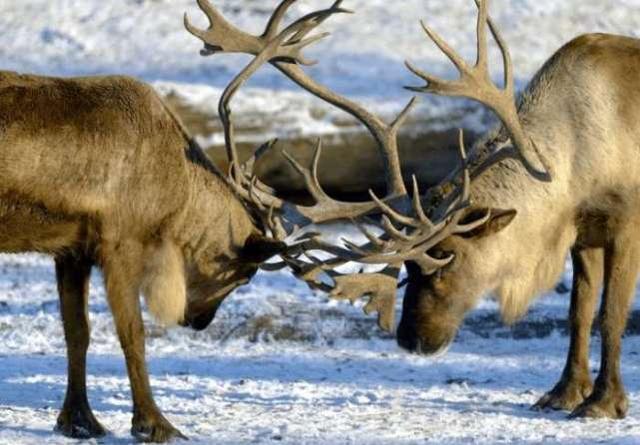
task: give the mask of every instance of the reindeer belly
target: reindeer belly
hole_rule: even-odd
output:
[[[85,226],[80,218],[53,213],[49,211],[42,205],[0,197],[0,252],[12,253],[29,252],[55,253],[61,250],[75,245],[82,240]]]

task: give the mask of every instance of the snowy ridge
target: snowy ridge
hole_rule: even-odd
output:
[[[197,26],[206,27],[206,19],[191,0],[113,0],[106,2],[91,0],[25,0],[18,2],[0,1],[0,68],[53,75],[79,75],[113,73],[134,75],[153,83],[161,90],[171,89],[214,116],[220,90],[248,60],[245,56],[218,56],[206,59],[199,56],[200,42],[182,29],[182,13],[186,11]],[[421,32],[417,19],[425,19],[470,61],[474,56],[475,9],[471,1],[406,0],[390,8],[387,0],[347,0],[343,5],[357,12],[353,15],[335,17],[323,26],[334,34],[309,51],[309,56],[322,62],[308,70],[318,80],[364,103],[388,118],[398,112],[411,95],[400,87],[417,82],[405,68],[403,62],[408,59],[435,74],[450,77],[455,75],[454,69]],[[493,0],[491,13],[511,47],[518,83],[522,87],[553,52],[576,35],[597,31],[640,36],[640,5],[637,0],[621,0],[612,5],[598,0],[569,1],[539,0]],[[264,69],[240,94],[235,105],[237,116],[244,116],[239,126],[246,123],[286,135],[300,135],[339,132],[345,117],[299,90],[274,69]],[[483,128],[482,113],[467,114],[463,119],[454,112],[464,105],[458,100],[424,97],[415,118],[436,128],[446,116],[448,127],[463,126],[474,129]],[[244,29],[260,33],[276,0],[221,0],[214,2],[231,21]],[[329,1],[307,0],[292,8],[296,16],[327,5]],[[501,67],[499,54],[494,50],[495,67]],[[499,80],[500,71],[493,73]]]

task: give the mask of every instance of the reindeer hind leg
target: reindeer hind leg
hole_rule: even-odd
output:
[[[605,417],[617,419],[624,418],[628,409],[628,402],[621,376],[620,367],[621,343],[635,289],[640,263],[640,244],[635,237],[635,223],[618,233],[605,250],[605,283],[600,312],[600,327],[602,343],[600,371],[596,380],[592,394],[572,413],[570,417],[585,417],[596,418]]]

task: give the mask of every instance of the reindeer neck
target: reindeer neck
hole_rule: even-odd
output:
[[[235,258],[249,236],[253,233],[259,232],[250,213],[234,192],[221,173],[215,168],[196,144],[192,141],[187,155],[189,184],[187,192],[188,198],[179,221],[176,225],[175,236],[179,240],[186,259],[197,262],[211,260],[210,255],[231,259]]]

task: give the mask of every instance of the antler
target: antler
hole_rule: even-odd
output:
[[[316,204],[312,206],[301,206],[279,199],[271,188],[259,181],[253,171],[256,161],[275,146],[276,141],[271,141],[261,146],[247,162],[240,164],[235,143],[235,132],[230,104],[237,91],[266,63],[271,63],[300,86],[318,97],[351,114],[368,128],[378,143],[385,165],[388,193],[386,200],[388,206],[399,205],[406,197],[406,191],[402,178],[398,154],[397,135],[416,102],[415,97],[390,125],[357,104],[314,81],[299,66],[311,64],[302,54],[303,49],[328,35],[308,36],[310,32],[334,14],[350,12],[341,8],[341,0],[335,1],[330,8],[306,15],[280,31],[280,25],[287,10],[296,0],[283,0],[274,12],[263,34],[259,36],[252,36],[234,27],[206,0],[198,0],[198,5],[209,18],[210,26],[206,31],[195,29],[185,15],[185,28],[206,43],[202,55],[210,55],[219,52],[243,52],[256,56],[249,65],[237,75],[225,90],[220,101],[219,109],[225,132],[226,145],[231,166],[229,178],[236,191],[258,211],[265,227],[277,238],[284,239],[297,229],[297,224],[305,225],[341,219],[355,218],[377,209],[379,199],[363,203],[350,203],[334,200],[326,194],[318,179],[318,166],[323,146],[319,140],[310,167],[304,167],[288,153],[284,153],[285,158],[302,177],[309,192]],[[264,265],[266,270],[278,270],[287,265],[312,288],[330,292],[332,297],[353,300],[365,294],[370,299],[364,310],[368,313],[375,310],[379,311],[379,325],[386,330],[392,330],[395,318],[396,285],[400,267],[392,267],[375,274],[340,274],[334,269],[351,260],[344,257],[359,258],[348,250],[323,243],[312,233],[283,255],[283,263]],[[309,250],[320,250],[339,255],[331,260],[319,261],[309,254]],[[327,274],[333,281],[333,286],[320,281],[320,274]],[[312,263],[299,259],[304,254]]]
[[[411,101],[392,124],[388,124],[359,105],[327,88],[308,76],[300,66],[308,62],[300,58],[298,54],[272,54],[268,61],[305,90],[350,114],[366,126],[375,138],[384,162],[388,195],[393,196],[402,196],[406,194],[398,152],[397,139],[398,132],[415,104],[415,100]],[[203,54],[207,55],[219,52],[241,52],[256,56],[263,52],[266,46],[279,35],[278,30],[286,11],[297,0],[283,0],[273,14],[263,34],[259,36],[253,36],[238,29],[232,25],[206,0],[198,0],[198,5],[209,18],[210,26],[208,30],[204,31],[195,28],[185,15],[185,25],[189,31],[205,43]],[[336,0],[330,8],[309,15],[298,21],[306,21],[307,25],[291,36],[290,41],[283,46],[305,43],[298,50],[326,36],[325,34],[305,40],[306,35],[325,20],[336,13],[348,13],[349,11],[340,7],[343,1]],[[275,202],[276,207],[282,203]],[[360,212],[352,212],[354,216]]]
[[[319,84],[305,73],[301,66],[315,63],[303,57],[302,50],[328,35],[307,36],[333,14],[350,12],[341,8],[342,0],[335,1],[330,8],[308,14],[280,30],[286,12],[296,0],[282,0],[271,17],[262,35],[256,36],[244,32],[232,25],[206,0],[198,0],[198,4],[210,21],[209,29],[204,32],[193,27],[185,15],[185,27],[205,43],[203,55],[225,52],[239,52],[254,55],[254,59],[228,86],[220,101],[220,115],[224,125],[227,149],[231,163],[230,180],[240,195],[258,210],[265,226],[275,237],[283,239],[295,232],[298,226],[341,219],[352,219],[369,241],[363,247],[345,240],[347,248],[338,247],[321,241],[316,234],[309,234],[282,256],[284,262],[264,267],[273,270],[288,266],[312,288],[330,292],[333,297],[354,300],[364,295],[371,297],[366,310],[378,310],[380,326],[390,331],[394,320],[396,285],[400,263],[413,261],[420,265],[425,274],[430,274],[450,263],[454,257],[434,258],[428,251],[451,235],[471,232],[486,223],[491,217],[491,210],[471,222],[462,222],[469,204],[471,173],[461,130],[460,135],[461,168],[447,178],[446,183],[453,185],[453,192],[444,196],[440,204],[426,212],[415,176],[410,216],[403,214],[401,206],[407,204],[408,194],[402,179],[397,142],[398,132],[416,103],[414,97],[393,123],[388,124],[359,105]],[[328,196],[318,180],[318,165],[322,149],[321,140],[317,145],[311,166],[305,167],[285,151],[285,158],[302,177],[315,204],[311,206],[294,205],[277,197],[274,190],[258,180],[254,172],[255,162],[275,146],[276,140],[265,144],[243,165],[238,160],[230,102],[238,90],[266,63],[272,64],[301,87],[323,100],[349,113],[366,126],[376,140],[384,162],[388,194],[383,200],[371,193],[372,202],[348,203],[335,200]],[[408,87],[413,91],[471,98],[490,107],[503,122],[527,170],[538,179],[550,181],[549,171],[534,142],[527,137],[518,116],[511,58],[504,40],[488,16],[488,0],[475,0],[479,10],[477,31],[478,49],[476,64],[471,66],[452,50],[444,40],[423,23],[425,32],[455,65],[460,73],[460,79],[453,81],[439,79],[423,72],[407,63],[410,70],[427,82],[425,87]],[[487,23],[503,55],[504,69],[504,90],[492,83],[488,66]],[[389,264],[386,270],[375,274],[341,274],[334,269],[351,261],[369,264]],[[383,214],[382,221],[377,224],[385,233],[379,238],[356,219],[375,211]],[[334,255],[333,259],[321,261],[308,254],[315,249]],[[319,277],[324,274],[334,280],[332,285],[323,282]],[[301,260],[304,254],[310,261]]]
[[[401,264],[390,265],[380,272],[372,273],[357,273],[343,274],[334,270],[352,261],[357,261],[361,256],[348,250],[322,241],[317,233],[310,233],[299,239],[300,243],[293,246],[283,257],[283,262],[267,264],[262,267],[263,270],[272,271],[280,270],[288,266],[296,276],[306,282],[311,289],[318,290],[329,293],[331,298],[339,300],[347,300],[353,303],[364,296],[370,299],[364,307],[364,312],[368,315],[374,312],[378,312],[378,325],[385,331],[392,332],[395,324],[395,310],[399,275]],[[336,255],[330,259],[322,261],[309,253],[315,250],[322,251]],[[322,276],[328,276],[334,284],[328,284],[321,280]],[[307,257],[309,261],[299,259],[303,255]]]
[[[478,8],[477,39],[477,58],[475,66],[471,66],[456,53],[442,38],[425,23],[421,22],[424,30],[427,35],[459,70],[460,78],[454,81],[440,79],[420,70],[407,61],[406,65],[410,71],[427,82],[425,87],[407,87],[410,91],[431,93],[439,95],[465,97],[479,102],[491,108],[501,120],[509,133],[525,167],[533,176],[541,180],[551,181],[550,170],[535,144],[525,133],[519,118],[516,103],[512,60],[507,46],[499,31],[488,15],[489,0],[474,0]],[[504,90],[500,88],[492,82],[488,65],[487,24],[502,53],[504,66]]]
[[[334,249],[332,253],[338,257],[367,264],[400,264],[407,261],[412,261],[418,264],[426,275],[434,273],[454,260],[452,255],[444,258],[435,258],[428,252],[451,235],[470,233],[487,223],[492,218],[492,210],[487,210],[474,220],[462,222],[469,204],[471,177],[478,174],[478,170],[471,171],[464,143],[464,132],[460,131],[459,147],[461,160],[460,169],[455,171],[438,188],[441,192],[454,185],[453,191],[444,196],[439,206],[425,212],[417,181],[413,178],[413,207],[411,216],[403,214],[372,194],[372,198],[384,216],[378,226],[385,232],[381,238],[373,234],[359,222],[354,222],[369,242],[363,246],[347,241],[348,252]],[[540,180],[550,181],[549,170],[533,141],[526,136],[519,119],[516,104],[512,61],[506,45],[498,30],[488,16],[488,0],[475,0],[479,11],[477,30],[477,59],[475,65],[471,66],[455,53],[441,37],[423,23],[425,32],[453,63],[460,73],[460,79],[453,81],[439,79],[423,72],[407,63],[410,70],[428,82],[425,87],[408,87],[412,91],[433,93],[442,95],[467,97],[489,106],[500,118],[508,131],[528,171]],[[504,69],[504,89],[500,88],[491,81],[488,64],[487,23],[503,55]],[[482,162],[480,168],[486,165]]]
[[[230,177],[238,193],[260,209],[278,209],[285,213],[286,219],[297,224],[305,224],[309,221],[318,223],[362,214],[374,208],[370,203],[350,203],[334,200],[325,193],[318,180],[318,166],[322,149],[321,141],[318,142],[311,168],[304,168],[289,154],[285,153],[286,159],[303,178],[308,190],[315,202],[313,206],[294,205],[276,197],[272,190],[258,180],[253,171],[256,160],[275,145],[275,141],[269,143],[244,165],[240,165],[235,144],[235,131],[231,115],[230,103],[237,92],[246,82],[253,75],[267,62],[279,59],[286,58],[297,64],[309,64],[300,52],[303,48],[323,38],[328,34],[323,34],[305,38],[312,30],[333,14],[346,12],[346,10],[336,7],[337,1],[330,9],[313,12],[303,17],[284,29],[265,44],[262,50],[242,72],[235,77],[225,90],[220,101],[219,111],[225,130],[226,144],[231,165]],[[290,4],[286,1],[276,12],[265,34],[270,35],[274,34],[274,24],[278,22],[277,16],[284,6]]]
[[[426,276],[449,264],[454,259],[452,255],[445,258],[435,258],[429,254],[429,250],[450,236],[468,233],[485,224],[492,217],[489,211],[473,221],[461,223],[469,204],[471,175],[464,144],[464,134],[460,130],[459,145],[462,169],[460,183],[449,196],[444,198],[441,205],[432,210],[432,217],[428,216],[423,206],[417,180],[414,175],[413,180],[413,216],[403,215],[372,194],[373,199],[377,202],[383,215],[380,225],[384,232],[383,237],[378,237],[357,221],[357,226],[370,242],[362,247],[345,239],[350,254],[340,251],[333,252],[338,256],[367,264],[401,264],[407,261],[412,261],[418,264]],[[353,259],[354,253],[357,258]]]

